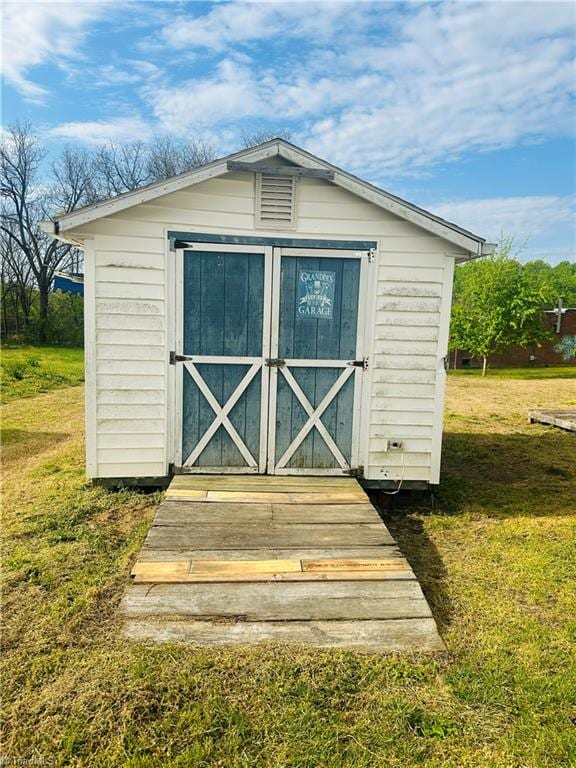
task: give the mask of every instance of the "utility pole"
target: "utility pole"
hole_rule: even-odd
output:
[[[555,330],[556,333],[559,334],[561,330],[562,318],[563,306],[563,302],[562,297],[558,297],[558,306],[556,311],[557,315]]]

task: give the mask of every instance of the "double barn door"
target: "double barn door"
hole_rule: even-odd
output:
[[[263,246],[195,244],[177,252],[177,328],[175,361],[177,394],[176,467],[187,472],[245,472],[279,474],[343,474],[358,467],[360,397],[363,371],[363,317],[366,253]]]

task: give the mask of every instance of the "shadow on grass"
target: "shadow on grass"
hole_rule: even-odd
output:
[[[409,561],[420,583],[441,631],[451,623],[452,607],[445,585],[447,571],[440,554],[426,531],[425,520],[428,515],[501,519],[523,516],[535,517],[573,515],[576,510],[576,435],[556,428],[535,427],[534,433],[519,432],[506,434],[445,432],[441,483],[433,493],[402,492],[396,496],[375,493],[372,498],[388,528]]]
[[[24,457],[28,457],[32,453],[40,454],[54,447],[70,438],[70,434],[66,432],[51,432],[33,431],[11,428],[3,428],[0,432],[0,438],[2,445],[2,460],[5,465],[13,463]]]
[[[441,483],[434,495],[435,511],[440,514],[458,515],[473,508],[475,513],[493,517],[529,516],[534,517],[563,514],[573,514],[576,507],[574,492],[576,484],[576,435],[556,428],[534,426],[534,433],[518,432],[504,434],[492,433],[462,433],[448,432],[444,434]]]
[[[372,499],[377,505],[379,512],[390,532],[399,545],[401,551],[408,560],[420,584],[441,632],[451,623],[452,605],[445,586],[447,571],[441,556],[432,540],[427,535],[422,514],[430,512],[430,501],[425,505],[421,494],[418,500],[411,501],[410,495],[407,494],[401,498],[379,495],[378,500]]]

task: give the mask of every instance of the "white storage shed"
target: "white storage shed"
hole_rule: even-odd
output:
[[[64,215],[43,225],[52,235],[83,248],[85,256],[85,319],[87,475],[92,478],[153,484],[181,472],[355,475],[380,488],[420,488],[439,482],[446,357],[454,264],[493,251],[484,239],[365,182],[280,138],[166,180]]]

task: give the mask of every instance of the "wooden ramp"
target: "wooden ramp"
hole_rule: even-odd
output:
[[[544,410],[536,409],[529,411],[529,420],[531,423],[538,422],[562,428],[563,429],[576,432],[576,409],[548,409]]]
[[[254,476],[186,476],[175,476],[160,507],[132,571],[131,581],[121,602],[125,635],[136,640],[176,640],[205,645],[248,644],[263,642],[299,643],[324,647],[348,647],[373,651],[420,650],[430,651],[444,648],[431,613],[416,577],[357,480],[346,478],[305,478]]]

